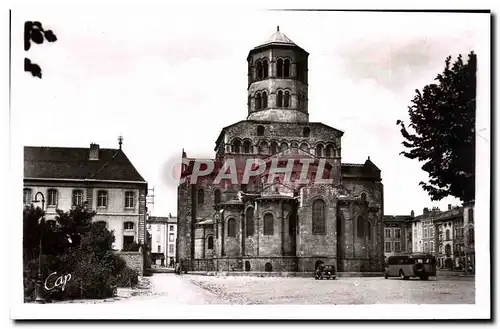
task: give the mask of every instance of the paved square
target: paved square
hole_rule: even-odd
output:
[[[475,304],[475,285],[474,278],[459,277],[451,278],[435,277],[426,282],[418,279],[404,280],[397,278],[385,279],[381,277],[359,278],[338,278],[334,280],[315,280],[313,278],[251,277],[219,277],[186,275],[184,278],[215,295],[226,303],[235,304]]]

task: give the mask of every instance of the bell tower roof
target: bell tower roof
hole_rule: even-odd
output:
[[[267,39],[267,40],[256,47],[254,48],[259,48],[263,46],[271,45],[272,44],[276,45],[278,44],[283,45],[287,45],[296,46],[296,44],[289,38],[283,33],[279,30],[279,26],[277,26],[277,31]]]

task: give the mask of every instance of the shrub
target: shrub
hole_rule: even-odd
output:
[[[112,251],[112,245],[115,239],[113,233],[99,225],[91,224],[91,219],[95,214],[79,208],[66,213],[59,211],[56,219],[60,226],[49,228],[38,224],[38,218],[44,214],[39,209],[25,208],[24,215],[25,235],[23,240],[24,270],[24,289],[25,297],[32,300],[35,296],[36,278],[39,265],[38,256],[39,230],[44,229],[42,265],[42,272],[43,278],[47,278],[51,273],[57,272],[53,279],[63,275],[71,274],[71,279],[67,281],[63,291],[60,286],[49,291],[43,288],[45,297],[56,300],[71,299],[92,299],[112,297],[116,286],[134,285],[138,283],[138,276],[137,272],[127,267],[125,260]],[[139,251],[139,245],[133,244],[130,251]]]
[[[128,267],[126,267],[118,274],[117,279],[117,286],[120,287],[127,287],[136,285],[138,282],[138,275],[137,271],[132,269]]]

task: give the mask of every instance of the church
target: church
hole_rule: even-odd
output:
[[[309,121],[308,94],[308,52],[289,39],[279,28],[267,41],[250,50],[248,57],[248,114],[246,119],[223,128],[216,140],[213,159],[195,159],[182,152],[183,165],[178,190],[178,223],[177,258],[188,271],[243,272],[312,272],[321,263],[334,265],[339,272],[382,272],[384,264],[383,235],[383,187],[380,170],[369,158],[362,164],[342,163],[342,131],[322,123]],[[247,180],[218,180],[217,173],[227,168],[223,165],[230,161],[241,163],[249,159],[256,159],[265,164],[275,164],[298,159],[309,164],[308,173],[327,175],[327,179],[310,181],[298,179],[300,172],[294,165],[290,170],[288,180],[277,174],[270,178],[269,167],[257,176]],[[194,172],[202,167],[196,165],[197,161],[210,161],[204,166],[214,168],[210,173],[202,176]]]

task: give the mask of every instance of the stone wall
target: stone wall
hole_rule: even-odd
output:
[[[117,254],[123,258],[126,262],[127,266],[137,271],[140,277],[144,274],[144,258],[142,252],[123,252],[117,252]]]

